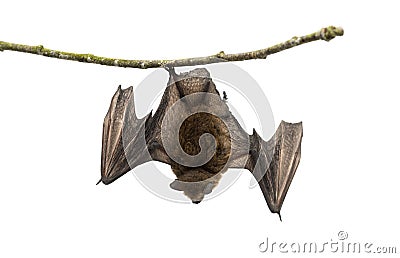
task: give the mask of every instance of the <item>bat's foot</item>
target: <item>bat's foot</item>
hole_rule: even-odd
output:
[[[172,76],[174,77],[172,78],[175,78],[179,75],[177,75],[173,66],[165,66],[164,69]]]

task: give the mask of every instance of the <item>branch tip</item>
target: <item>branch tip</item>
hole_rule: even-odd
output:
[[[320,33],[321,37],[322,40],[329,41],[333,39],[337,36],[342,36],[344,35],[344,31],[342,27],[338,27],[331,26],[321,29]]]

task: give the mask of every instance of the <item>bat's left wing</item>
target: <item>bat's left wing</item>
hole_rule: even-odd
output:
[[[110,184],[117,179],[135,167],[146,162],[153,160],[157,160],[163,162],[168,163],[169,159],[164,152],[151,138],[154,135],[148,125],[151,119],[151,113],[140,119],[136,117],[134,102],[134,96],[132,87],[123,90],[119,86],[112,99],[107,115],[105,117],[103,125],[102,150],[101,165],[101,178],[98,183]]]

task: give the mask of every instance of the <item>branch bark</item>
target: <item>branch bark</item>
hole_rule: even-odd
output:
[[[286,41],[267,48],[248,52],[233,54],[226,54],[222,51],[216,54],[204,57],[199,57],[171,60],[132,60],[112,58],[102,57],[89,54],[80,54],[61,51],[44,48],[42,45],[34,46],[12,43],[0,41],[0,51],[8,50],[34,54],[49,57],[80,62],[100,64],[101,65],[144,69],[151,68],[168,67],[191,66],[200,65],[223,62],[241,61],[255,59],[264,59],[269,55],[297,46],[310,42],[320,40],[329,41],[337,36],[341,36],[345,33],[341,27],[329,26],[318,31],[301,37],[293,37]]]

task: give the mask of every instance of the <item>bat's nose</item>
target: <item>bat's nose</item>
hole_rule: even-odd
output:
[[[202,201],[200,200],[193,200],[192,203],[197,204],[198,204]]]

